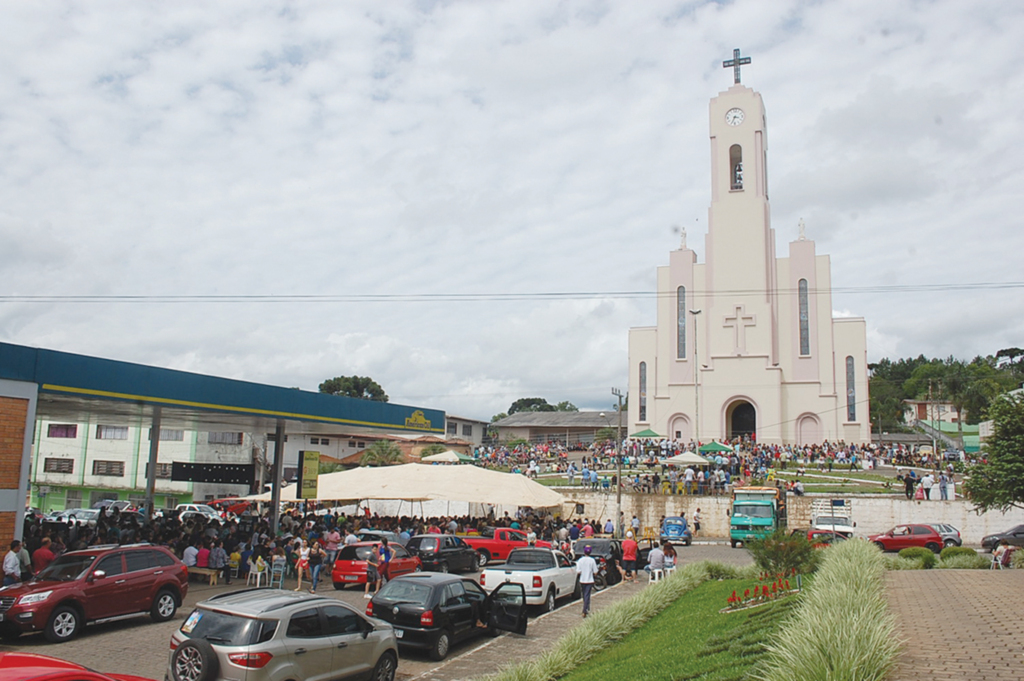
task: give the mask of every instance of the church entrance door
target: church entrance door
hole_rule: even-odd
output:
[[[727,414],[728,435],[729,439],[747,436],[753,437],[756,433],[756,411],[752,404],[746,401],[737,401],[729,407]]]

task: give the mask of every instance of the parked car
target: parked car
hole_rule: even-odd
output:
[[[252,589],[220,594],[198,604],[179,629],[172,634],[166,678],[172,681],[213,681],[235,679],[250,681],[325,681],[329,679],[371,678],[375,681],[394,681],[398,660],[395,632],[390,624],[368,618],[346,604],[333,598],[276,589]]]
[[[504,561],[512,549],[530,546],[527,540],[527,533],[522,530],[498,527],[500,528],[485,528],[479,536],[468,536],[463,539],[477,552],[477,565],[482,570],[491,561]],[[542,541],[536,541],[535,546],[543,548],[552,548],[550,542]]]
[[[681,543],[689,547],[692,542],[692,533],[685,518],[681,517],[666,517],[662,525],[660,532],[660,539],[664,541],[670,541],[674,544]]]
[[[476,571],[479,556],[476,551],[459,537],[454,535],[427,534],[411,536],[406,546],[410,553],[416,556],[421,560],[424,570],[441,572]]]
[[[814,547],[819,549],[826,548],[851,538],[845,534],[837,532],[813,529],[807,533],[807,537]]]
[[[222,519],[218,511],[210,506],[205,504],[178,504],[175,509],[179,515],[179,519],[183,522],[187,521],[190,517],[197,516],[209,522],[222,523]]]
[[[0,680],[9,681],[150,681],[144,677],[122,674],[104,674],[75,663],[40,654],[19,652],[2,652],[0,656]]]
[[[521,584],[503,584],[488,595],[473,579],[449,574],[435,573],[420,573],[397,578],[387,583],[367,604],[366,615],[383,619],[394,626],[396,637],[400,646],[424,650],[435,660],[443,660],[448,654],[452,645],[486,631],[495,636],[501,630],[525,634],[527,629],[525,591]],[[487,628],[478,627],[478,622]]]
[[[358,542],[354,544],[343,546],[338,553],[330,575],[335,589],[341,590],[350,585],[366,585],[367,559],[371,553],[379,547],[379,542]],[[394,545],[389,542],[389,547],[392,551],[392,558],[389,565],[388,572],[390,578],[413,572],[417,572],[422,569],[420,560],[417,556],[411,555],[402,545]]]
[[[14,638],[25,632],[42,631],[49,641],[57,643],[69,640],[79,633],[85,624],[136,614],[149,613],[154,621],[166,621],[174,616],[188,590],[188,569],[166,548],[146,544],[121,545],[105,545],[63,554],[29,581],[0,588],[0,633],[6,638]]]
[[[981,542],[982,548],[992,553],[1002,541],[1006,540],[1010,546],[1024,547],[1024,525],[1019,525],[1005,532],[984,536]]]
[[[60,511],[54,511],[43,519],[47,522],[54,522],[67,523],[72,520],[81,525],[92,527],[96,526],[100,511],[96,509],[73,508]]]
[[[622,551],[621,544],[618,540],[603,538],[586,538],[577,540],[572,547],[573,560],[577,560],[583,555],[585,546],[591,546],[591,555],[598,563],[598,568],[606,584],[600,585],[601,579],[596,579],[596,583],[600,589],[605,585],[611,586],[620,582],[622,578],[619,569],[607,569],[607,565],[614,564],[621,566],[622,560]],[[647,558],[654,545],[653,540],[643,540],[638,542],[637,569],[641,570],[647,563]]]
[[[961,535],[958,529],[951,525],[942,523],[934,524],[930,525],[942,536],[944,546],[962,546],[962,541]]]
[[[943,538],[929,525],[912,524],[897,526],[886,533],[870,536],[868,539],[884,551],[898,551],[910,547],[923,547],[938,553],[943,546]]]
[[[527,605],[543,605],[545,613],[554,610],[557,598],[578,597],[581,592],[575,566],[563,553],[551,549],[537,548],[519,548],[512,551],[504,565],[487,568],[480,576],[480,584],[486,591],[492,591],[506,582],[524,585]]]
[[[361,529],[356,534],[358,541],[369,541],[380,542],[381,539],[388,539],[389,545],[394,544],[403,545],[398,534],[390,531]]]

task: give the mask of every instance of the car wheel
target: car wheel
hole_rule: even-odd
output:
[[[955,540],[951,539],[946,539],[944,542],[944,546],[949,547],[958,546],[957,542]]]
[[[439,572],[444,573],[449,573],[449,567],[447,562],[441,562],[438,568]]]
[[[75,608],[68,606],[60,606],[54,610],[46,626],[45,635],[50,642],[59,643],[68,641],[77,634],[81,626],[81,617]]]
[[[489,553],[485,551],[477,551],[476,563],[478,568],[482,570],[486,567],[490,559]]]
[[[394,656],[391,652],[385,652],[378,661],[374,669],[372,677],[372,681],[394,681],[396,673],[397,662]]]
[[[925,549],[926,548],[930,550],[934,553],[939,553],[941,548],[939,544],[934,542],[930,542],[925,545]]]
[[[737,541],[735,540],[731,540],[731,548],[735,549],[737,545]]]
[[[429,652],[432,660],[440,661],[447,657],[451,643],[451,636],[450,632],[446,630],[442,630],[437,636]]]
[[[219,670],[219,659],[211,644],[204,639],[188,639],[176,649],[171,660],[171,678],[175,681],[210,681],[216,677]]]
[[[877,546],[881,551],[885,552],[886,548],[884,544],[880,542],[874,542],[875,546]]]
[[[555,591],[553,585],[548,591],[544,604],[544,612],[550,612],[554,610],[556,604]]]
[[[692,541],[691,539],[687,539],[686,543],[685,541],[685,546],[689,547],[690,546],[691,546]]]
[[[345,589],[345,583],[341,582],[333,582],[334,589],[340,591]]]
[[[416,565],[414,572],[418,572],[417,573],[422,571],[422,566],[420,565]]]
[[[154,621],[161,622],[169,620],[175,615],[177,608],[177,600],[174,594],[168,589],[163,589],[157,595],[151,607],[151,616]]]
[[[605,576],[600,574],[596,574],[594,578],[594,589],[598,591],[604,589],[607,585],[607,581]]]

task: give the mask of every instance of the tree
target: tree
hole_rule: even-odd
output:
[[[342,464],[335,462],[319,461],[318,474],[321,475],[345,470],[345,468]]]
[[[396,464],[401,462],[403,458],[402,451],[397,445],[390,441],[386,440],[378,440],[368,446],[360,460],[360,466],[384,466]]]
[[[508,410],[508,414],[511,415],[520,412],[551,412],[556,411],[556,407],[548,403],[546,399],[537,397],[531,398],[521,398],[512,403]]]
[[[495,414],[491,419],[491,423],[494,423],[502,419],[507,418],[508,414],[503,412],[501,413]]]
[[[614,428],[608,427],[602,427],[595,432],[595,441],[600,442],[615,443],[617,439],[617,432]]]
[[[575,405],[567,401],[563,401],[558,403],[555,407],[555,411],[566,412],[578,412],[579,410]]]
[[[1024,394],[1007,394],[994,399],[988,410],[988,416],[993,422],[993,435],[986,441],[983,460],[969,466],[965,475],[964,489],[975,506],[975,510],[981,512],[996,509],[1004,512],[1013,507],[1024,509]]]
[[[341,376],[326,380],[319,385],[319,391],[323,393],[381,402],[388,402],[389,398],[381,386],[370,377],[354,376]]]
[[[432,443],[423,448],[420,453],[421,458],[424,457],[429,456],[447,451],[447,448],[443,444],[437,443]]]

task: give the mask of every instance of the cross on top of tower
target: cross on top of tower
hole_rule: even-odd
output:
[[[751,64],[751,57],[740,57],[740,49],[736,47],[733,51],[733,59],[725,61],[723,61],[723,68],[727,68],[732,67],[734,71],[734,83],[738,85],[741,81],[741,65]]]

